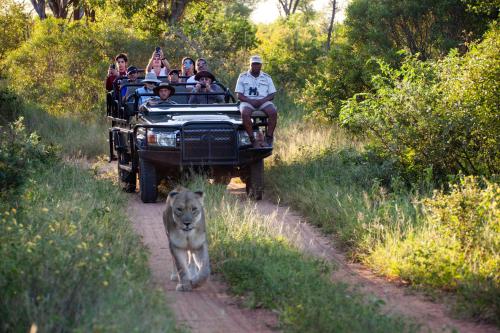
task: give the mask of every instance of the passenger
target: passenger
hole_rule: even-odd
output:
[[[182,63],[181,72],[181,76],[185,76],[179,80],[181,81],[179,82],[186,82],[187,78],[186,77],[191,77],[191,76],[196,74],[196,71],[194,67],[194,61],[192,58],[188,57],[184,57],[182,60],[181,65]]]
[[[170,97],[175,93],[175,88],[168,83],[163,82],[154,88],[154,92],[156,96],[151,98],[145,103],[140,106],[140,112],[144,112],[146,106],[155,106],[166,103],[169,104],[178,104],[171,100],[170,101]]]
[[[107,74],[105,86],[107,91],[109,91],[113,90],[113,84],[114,80],[118,77],[118,72],[116,69],[116,64],[114,63],[109,66]]]
[[[121,92],[120,94],[125,102],[128,98],[128,97],[132,95],[138,87],[136,86],[129,86],[126,84],[131,84],[140,83],[137,79],[138,73],[138,69],[134,66],[129,66],[127,70],[127,79],[122,81],[120,84],[121,84]]]
[[[277,110],[273,103],[271,102],[274,98],[276,90],[271,77],[267,74],[261,71],[263,61],[260,56],[255,55],[250,58],[250,67],[249,71],[240,74],[238,78],[235,90],[240,101],[240,111],[242,115],[243,125],[250,138],[252,144],[255,148],[259,147],[272,146],[273,142],[273,136],[277,121]],[[257,142],[252,130],[251,113],[256,110],[260,110],[266,113],[268,117],[268,126],[266,138],[266,143],[261,143]]]
[[[119,53],[115,58],[116,65],[118,65],[118,69],[114,72],[110,73],[109,69],[108,68],[108,73],[106,81],[106,90],[109,91],[114,89],[114,84],[116,79],[127,75],[127,70],[128,58],[126,54],[124,53]]]
[[[195,66],[196,72],[206,71],[210,70],[208,68],[208,64],[205,58],[197,58]],[[195,75],[193,75],[189,78],[188,78],[186,82],[189,83],[196,83]]]
[[[169,82],[172,83],[179,83],[179,77],[180,71],[177,69],[171,69],[168,75],[169,77]]]
[[[215,78],[210,72],[206,71],[201,71],[196,74],[195,79],[198,83],[197,82],[195,86],[192,91],[193,95],[190,96],[189,100],[189,104],[205,104],[222,103],[224,100],[224,92],[222,88],[216,84],[214,84]],[[221,94],[215,95],[205,95],[202,93],[220,93]]]
[[[142,82],[144,85],[143,87],[136,89],[136,93],[140,95],[145,94],[149,94],[154,93],[154,89],[157,84],[161,82],[157,79],[156,75],[152,72],[149,73],[148,72]],[[153,97],[151,96],[140,96],[139,98],[138,105],[140,105],[144,103],[151,98]]]
[[[169,63],[164,56],[162,49],[158,46],[155,51],[154,51],[150,60],[147,66],[146,67],[146,73],[153,72],[155,73],[157,77],[160,76],[167,76],[169,72],[170,68],[170,64]]]

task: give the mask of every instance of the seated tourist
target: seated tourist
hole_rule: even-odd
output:
[[[195,73],[203,71],[208,71],[208,64],[205,58],[199,58],[196,60],[195,67],[196,71]],[[193,75],[189,78],[188,78],[186,82],[189,83],[196,83],[195,75]]]
[[[132,84],[139,83],[139,80],[137,79],[138,73],[138,69],[134,66],[129,66],[127,70],[127,79],[120,82],[121,89],[120,94],[125,102],[128,98],[128,97],[132,95],[138,87],[134,86],[128,86],[128,84]]]
[[[151,98],[145,103],[141,105],[140,110],[143,111],[146,105],[147,106],[154,106],[166,103],[171,104],[176,104],[175,102],[170,99],[170,98],[175,92],[175,88],[168,83],[161,83],[153,89],[156,96]]]
[[[146,94],[150,94],[154,93],[154,87],[162,81],[158,80],[156,74],[152,72],[149,73],[148,72],[142,82],[144,85],[143,87],[136,89],[136,93],[140,95]],[[140,96],[139,99],[138,104],[140,105],[144,103],[153,96]]]
[[[172,83],[178,83],[180,82],[179,78],[180,72],[178,69],[172,69],[168,74],[169,82]]]
[[[203,104],[222,103],[224,100],[224,92],[222,88],[216,84],[214,84],[215,78],[210,72],[206,71],[201,71],[196,74],[195,79],[198,82],[192,90],[193,95],[190,96],[189,101],[190,104]],[[203,93],[221,93],[217,95],[206,95]]]

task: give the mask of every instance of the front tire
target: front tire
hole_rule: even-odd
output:
[[[128,165],[129,163],[124,153],[119,152],[118,155],[118,174],[119,182],[121,185],[122,189],[128,193],[132,193],[135,192],[136,188],[136,173],[134,172],[130,172],[120,169],[120,165]]]
[[[156,170],[153,164],[140,158],[139,165],[140,188],[141,200],[145,203],[152,203],[156,202],[158,192],[157,191],[157,177]]]
[[[264,178],[263,180],[264,170],[264,163],[262,159],[251,164],[250,167],[248,180],[246,184],[246,190],[247,194],[251,199],[258,200],[262,200],[263,192]]]

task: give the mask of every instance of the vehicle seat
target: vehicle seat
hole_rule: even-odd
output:
[[[252,112],[251,117],[258,118],[266,118],[268,117],[266,113],[262,111],[258,110]]]
[[[176,93],[172,96],[171,95],[170,99],[178,104],[188,104],[189,96],[190,95],[177,95],[177,93],[180,93],[191,92],[192,88],[190,89],[184,86],[175,86]]]

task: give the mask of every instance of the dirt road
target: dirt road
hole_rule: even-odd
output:
[[[213,276],[206,285],[191,293],[175,292],[175,284],[169,278],[172,267],[172,262],[162,221],[163,203],[143,204],[139,198],[139,194],[131,196],[128,212],[135,229],[143,238],[144,242],[150,250],[150,265],[152,269],[154,283],[163,288],[172,305],[178,321],[195,332],[275,332],[278,324],[277,316],[270,311],[244,309],[238,306],[238,300],[228,295],[226,285]],[[335,263],[338,267],[331,279],[347,283],[363,293],[385,301],[384,311],[387,313],[400,314],[410,318],[422,325],[422,331],[447,332],[454,328],[460,332],[500,332],[495,327],[454,319],[450,317],[444,305],[428,301],[421,295],[409,294],[408,289],[394,284],[376,276],[361,265],[347,262],[341,252],[335,249],[331,240],[321,235],[319,231],[305,222],[303,218],[284,207],[277,206],[266,199],[256,203],[257,210],[264,215],[275,214],[275,222],[284,225],[283,232],[286,236],[297,240],[297,244],[305,251]],[[245,200],[243,184],[231,183],[228,188],[234,195],[240,195],[241,200]]]
[[[170,281],[170,275],[173,265],[162,220],[162,215],[164,208],[164,203],[148,204],[143,204],[137,194],[131,196],[128,211],[131,220],[137,233],[141,235],[145,244],[150,249],[150,265],[153,276],[153,282],[163,289],[172,306],[178,322],[187,327],[193,332],[207,333],[238,332],[277,332],[271,329],[278,325],[277,315],[269,311],[261,310],[250,310],[239,307],[235,298],[229,296],[226,291],[227,287],[216,279],[213,275],[208,283],[193,292],[175,292],[176,282]]]

